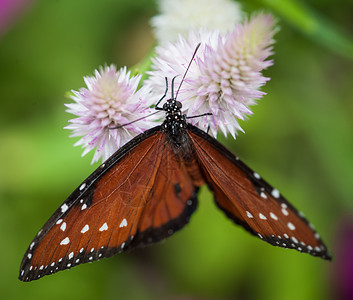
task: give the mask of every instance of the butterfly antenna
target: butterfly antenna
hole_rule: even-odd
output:
[[[180,90],[182,84],[190,67],[192,62],[195,57],[198,50],[201,44],[200,42],[196,47],[192,57],[184,74],[180,84],[176,93],[175,99],[176,99]],[[172,87],[173,89],[173,85],[172,83]]]
[[[144,119],[155,114],[159,113],[161,111],[156,111],[150,114],[137,119],[127,123],[113,127],[108,127],[108,129],[118,129],[134,123]]]

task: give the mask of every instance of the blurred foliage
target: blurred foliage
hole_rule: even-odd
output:
[[[104,63],[134,66],[151,51],[154,41],[148,21],[157,11],[154,1],[103,0],[95,1],[42,0],[35,2],[0,40],[0,161],[0,222],[2,245],[0,258],[1,272],[0,288],[3,299],[240,299],[335,299],[330,282],[332,263],[292,251],[272,247],[254,238],[233,224],[215,206],[207,188],[201,191],[199,208],[193,216],[190,224],[163,243],[128,254],[122,254],[98,263],[83,265],[31,283],[22,283],[17,278],[20,261],[32,237],[69,193],[97,166],[90,166],[91,155],[80,159],[81,149],[71,147],[74,142],[63,128],[70,116],[64,112],[65,92],[83,86],[82,78]],[[265,72],[273,79],[263,88],[268,94],[259,103],[249,121],[242,124],[246,134],[241,134],[236,141],[220,139],[230,147],[246,162],[282,191],[293,204],[305,212],[334,252],[336,231],[343,216],[352,214],[353,150],[352,96],[353,92],[352,43],[352,1],[306,1],[304,5],[296,1],[250,0],[243,3],[248,13],[258,9],[271,10],[278,18],[281,31],[276,35],[275,65]],[[315,24],[316,31],[307,31],[305,24]]]
[[[310,8],[303,2],[295,0],[258,0],[268,6],[281,16],[288,22],[308,36],[311,40],[316,41],[331,50],[348,58],[353,59],[353,39],[348,34],[346,30],[344,30],[319,13]],[[340,4],[336,2],[335,4]]]

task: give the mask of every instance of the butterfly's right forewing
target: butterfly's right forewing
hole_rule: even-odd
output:
[[[207,182],[214,195],[216,203],[226,214],[230,218],[236,223],[242,226],[247,230],[261,239],[273,245],[281,247],[294,249],[327,259],[332,259],[319,235],[301,213],[296,210],[282,195],[236,157],[217,141],[199,129],[190,125],[188,133],[195,149],[196,156],[203,171]]]

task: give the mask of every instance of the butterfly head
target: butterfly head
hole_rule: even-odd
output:
[[[184,131],[186,127],[186,116],[181,112],[182,104],[174,98],[172,98],[167,100],[167,102],[163,105],[163,109],[166,113],[166,117],[165,120],[162,125],[162,128],[173,136],[177,136],[180,132],[180,131]]]

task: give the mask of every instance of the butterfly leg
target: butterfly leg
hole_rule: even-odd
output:
[[[156,110],[163,110],[163,108],[162,107],[158,107],[158,106],[162,100],[166,97],[168,90],[168,81],[167,77],[165,77],[166,85],[165,93],[164,94],[159,100],[156,104],[155,107]],[[174,78],[173,79],[174,81]]]
[[[176,99],[174,97],[174,84],[175,78],[178,76],[174,76],[172,79],[171,86],[171,95],[172,99]]]
[[[193,116],[187,116],[186,119],[190,119],[195,118],[206,116],[212,115],[212,113],[206,113],[202,114]]]

